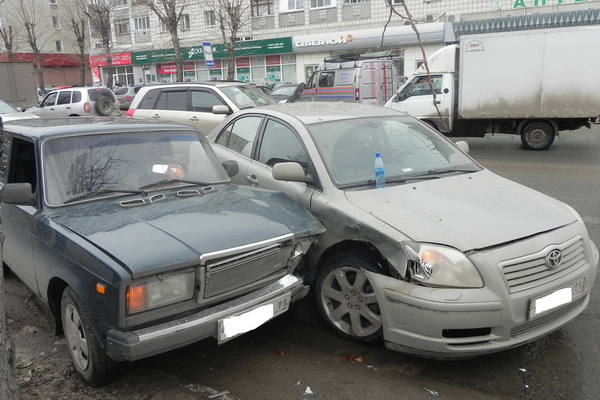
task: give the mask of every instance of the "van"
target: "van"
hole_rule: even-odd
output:
[[[390,56],[386,54],[375,56],[363,54],[361,55],[350,55],[338,58],[325,58],[321,67],[313,73],[300,97],[300,101],[331,101],[354,102],[379,105],[384,105],[395,93],[398,88],[398,79],[395,66]]]

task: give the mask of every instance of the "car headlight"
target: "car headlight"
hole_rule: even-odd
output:
[[[132,314],[153,309],[178,302],[187,300],[192,298],[194,292],[195,274],[192,268],[187,270],[169,274],[159,274],[149,279],[139,282],[134,283],[127,288],[127,313]]]
[[[429,286],[465,288],[480,288],[484,286],[483,281],[479,272],[472,262],[462,253],[455,249],[444,246],[430,244],[411,242],[403,242],[402,246],[407,256],[412,262],[409,263],[409,269],[412,278]]]

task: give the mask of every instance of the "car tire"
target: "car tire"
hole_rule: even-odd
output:
[[[533,122],[526,125],[523,129],[521,135],[522,143],[526,149],[533,150],[544,150],[550,147],[555,138],[554,128],[549,124],[545,122]]]
[[[336,255],[326,262],[317,279],[316,288],[317,306],[321,315],[340,336],[362,343],[370,343],[381,340],[383,333],[383,320],[381,314],[380,307],[373,288],[364,271],[382,273],[381,268],[376,262],[362,253],[349,252]]]
[[[105,96],[101,96],[96,102],[95,104],[95,108],[98,113],[99,114],[103,116],[108,116],[112,114],[114,110],[114,105],[112,101],[107,97]]]
[[[98,338],[91,323],[91,317],[89,311],[83,304],[81,298],[68,286],[63,293],[61,307],[62,322],[66,343],[73,362],[74,369],[87,383],[93,387],[97,387],[105,384],[115,379],[118,371],[119,363],[109,357],[102,349]]]

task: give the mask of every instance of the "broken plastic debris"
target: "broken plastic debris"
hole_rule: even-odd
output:
[[[365,359],[361,356],[357,357],[345,355],[346,356],[342,356],[348,363],[351,362],[363,362],[364,360]]]
[[[278,355],[283,355],[284,353],[284,351],[282,350],[277,350],[274,352]]]
[[[439,394],[438,392],[427,388],[424,388],[424,390],[425,390],[433,395],[438,396]]]
[[[213,394],[206,396],[210,399],[216,399],[214,398],[220,397],[231,393],[227,390],[226,390],[224,391],[223,391]]]
[[[520,368],[518,369],[522,372],[526,372],[527,370],[524,368]]]
[[[305,391],[304,393],[305,395],[314,394],[310,388],[311,387],[307,386]]]

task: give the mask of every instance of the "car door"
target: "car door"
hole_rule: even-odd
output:
[[[29,288],[35,288],[38,293],[34,266],[33,251],[33,233],[36,217],[39,213],[38,208],[31,205],[20,205],[0,203],[4,237],[3,250],[3,259]],[[30,183],[35,192],[37,185],[37,165],[35,159],[34,143],[15,138],[6,138],[2,146],[2,150],[0,166],[0,176],[4,177],[3,183]]]
[[[222,161],[232,160],[237,162],[239,167],[239,172],[235,175],[231,177],[233,183],[239,185],[248,185],[251,183],[247,179],[247,170],[252,161],[252,155],[258,134],[264,118],[259,115],[244,115],[234,120],[230,123],[220,132],[215,141],[213,147],[219,159]]]
[[[193,125],[189,120],[189,91],[187,87],[182,88],[166,88],[162,90],[154,107],[154,109],[150,110],[148,117],[153,119],[176,122],[189,125]]]
[[[291,127],[282,121],[272,118],[268,118],[263,125],[260,140],[255,149],[253,160],[246,173],[247,184],[260,188],[284,192],[297,203],[310,211],[310,202],[315,190],[312,186],[302,182],[290,182],[275,180],[272,175],[272,166],[281,162],[296,162],[303,166],[306,174],[311,167],[311,160],[297,132]],[[314,170],[310,172],[314,176]]]
[[[216,93],[210,90],[194,88],[190,91],[191,97],[191,105],[189,115],[189,125],[195,126],[197,128],[206,135],[210,134],[214,128],[228,116],[228,114],[213,114],[213,106],[220,105],[228,105]]]
[[[41,117],[53,117],[55,114],[55,109],[56,103],[59,93],[60,92],[56,91],[48,94],[46,96],[42,101],[39,106],[32,110],[32,113]]]
[[[65,91],[60,91],[54,109],[54,116],[68,116],[73,113],[72,106],[72,100],[71,102],[72,95],[72,91],[67,90]]]

